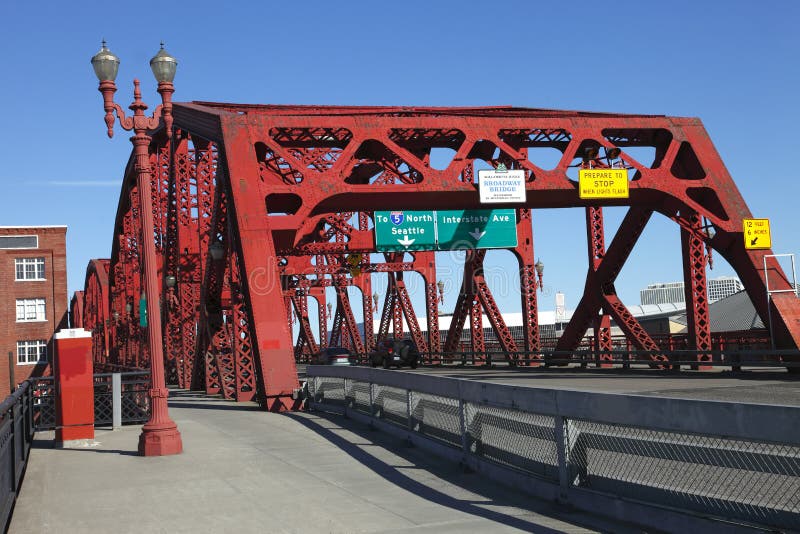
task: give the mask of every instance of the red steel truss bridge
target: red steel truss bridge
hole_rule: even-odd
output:
[[[404,319],[420,350],[436,355],[455,350],[468,320],[472,351],[485,351],[483,316],[488,317],[500,347],[512,364],[519,353],[533,354],[524,364],[543,364],[538,323],[533,231],[535,208],[585,208],[589,263],[584,293],[555,350],[576,351],[590,328],[595,351],[612,350],[611,320],[622,329],[629,346],[651,353],[653,365],[665,367],[663,349],[642,327],[617,296],[614,281],[655,211],[674,221],[680,231],[688,322],[687,348],[697,350],[697,368],[712,357],[701,351],[712,349],[705,267],[713,249],[727,260],[743,282],[760,316],[767,317],[765,275],[772,289],[792,288],[780,267],[767,250],[745,250],[742,233],[743,220],[752,216],[700,121],[694,118],[577,112],[506,107],[452,108],[246,105],[196,102],[175,104],[171,137],[162,129],[154,134],[150,150],[151,190],[137,191],[134,158],[127,165],[116,217],[111,260],[93,260],[88,266],[84,291],[74,296],[72,308],[82,326],[93,331],[96,362],[131,367],[148,367],[147,343],[139,326],[139,300],[142,289],[139,242],[154,238],[158,256],[167,382],[243,401],[258,400],[269,410],[293,409],[292,392],[299,387],[295,363],[331,341],[362,353],[371,349],[375,339],[402,332]],[[475,163],[525,170],[527,201],[516,207],[518,247],[511,249],[519,263],[523,336],[513,336],[483,276],[483,250],[467,252],[462,285],[448,333],[440,337],[435,252],[385,253],[385,261],[375,263],[372,219],[374,210],[480,209]],[[582,201],[567,169],[578,166],[608,167],[612,160],[630,170],[630,198]],[[778,349],[796,350],[800,343],[800,299],[787,292],[775,293],[771,302],[772,336]],[[352,307],[361,306],[364,318],[373,317],[372,275],[389,277],[378,333],[368,319],[358,330]],[[409,270],[420,274],[425,282],[427,333],[421,329],[403,278]],[[153,195],[154,236],[142,236],[138,207],[138,194]],[[604,236],[603,207],[620,205],[629,208],[615,236]],[[562,154],[555,168],[541,168],[530,155],[544,147]],[[441,147],[455,152],[445,169],[433,168],[430,154]],[[318,337],[310,324],[308,298],[317,299]],[[634,156],[642,146],[656,154],[652,162],[637,161]],[[347,286],[360,289],[360,303],[349,300]],[[335,301],[329,309],[325,289],[335,288]],[[292,342],[292,320],[299,320],[299,337]],[[328,313],[334,313],[330,333]]]

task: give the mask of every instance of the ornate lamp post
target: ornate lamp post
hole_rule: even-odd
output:
[[[444,291],[445,283],[441,280],[439,280],[436,285],[437,285],[439,296],[438,300],[440,304],[444,305]]]
[[[538,284],[541,292],[543,290],[543,283],[542,281],[544,269],[544,264],[539,258],[534,265],[534,267],[538,277]]]
[[[151,358],[151,418],[143,427],[138,446],[139,453],[147,457],[182,453],[182,440],[176,424],[169,416],[167,403],[168,391],[165,385],[161,324],[158,302],[159,296],[155,250],[151,191],[151,175],[148,150],[151,140],[150,133],[162,125],[170,136],[172,121],[172,109],[171,96],[174,91],[173,82],[177,61],[163,49],[163,42],[160,50],[149,62],[158,83],[158,90],[163,102],[157,107],[151,117],[147,117],[144,112],[148,107],[142,100],[138,80],[134,80],[134,101],[128,108],[133,111],[133,116],[126,116],[124,110],[114,102],[115,80],[120,60],[106,47],[105,40],[101,49],[90,61],[99,80],[99,90],[103,96],[106,123],[108,136],[112,138],[115,120],[114,112],[123,130],[133,130],[134,135],[131,139],[134,149],[135,161],[142,227],[142,249],[144,273],[144,288],[148,320],[148,345]]]

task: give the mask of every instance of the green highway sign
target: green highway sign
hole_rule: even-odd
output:
[[[435,223],[435,216],[433,211],[405,211],[374,211],[374,223],[376,250],[381,252],[392,251],[419,250],[436,250]]]
[[[436,212],[437,226],[437,240],[438,250],[485,249],[492,248],[512,248],[517,246],[516,219],[515,209],[484,209],[480,210],[452,210]]]
[[[376,250],[380,252],[415,250],[450,250],[504,248],[512,248],[517,246],[516,221],[515,209],[481,209],[477,210],[416,211],[374,211],[374,224]]]

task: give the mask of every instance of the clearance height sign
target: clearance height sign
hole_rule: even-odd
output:
[[[750,250],[771,249],[771,236],[769,219],[743,219],[743,232],[745,249]]]
[[[629,187],[627,169],[581,169],[579,172],[579,197],[582,199],[604,199],[629,198]]]

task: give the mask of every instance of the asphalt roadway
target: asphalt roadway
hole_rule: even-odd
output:
[[[790,374],[783,368],[753,368],[739,372],[717,369],[705,371],[668,371],[644,368],[627,370],[591,368],[581,369],[576,367],[562,368],[511,368],[503,364],[496,364],[491,367],[472,366],[422,367],[415,370],[402,368],[403,372],[421,373],[462,379],[477,380],[528,387],[610,393],[636,394],[660,397],[668,397],[748,403],[800,406],[800,374]],[[305,378],[305,365],[300,365],[297,370],[301,380]]]

